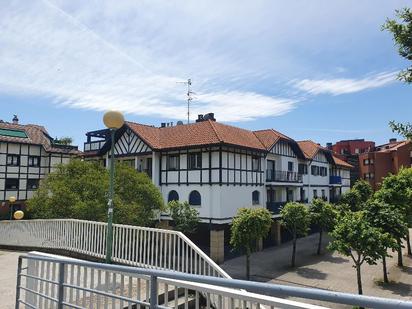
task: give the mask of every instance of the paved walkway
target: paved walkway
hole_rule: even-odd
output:
[[[291,243],[287,243],[277,247],[272,247],[253,254],[251,258],[251,280],[265,282],[272,282],[278,284],[294,285],[304,287],[313,287],[344,292],[357,293],[356,274],[355,269],[351,267],[352,263],[348,258],[335,253],[326,252],[318,257],[316,253],[318,234],[314,234],[307,237],[299,239],[297,246],[296,268],[292,269],[290,265],[291,252]],[[389,279],[394,282],[387,286],[380,286],[376,282],[382,279],[382,264],[370,266],[365,263],[362,267],[363,294],[390,298],[412,300],[412,258],[404,255],[404,269],[399,269],[396,265],[396,253],[388,261]],[[245,257],[238,257],[227,261],[221,266],[234,278],[245,279]],[[331,307],[331,304],[314,301],[310,303]],[[336,305],[332,308],[348,308],[348,306]]]
[[[18,257],[23,252],[16,252],[12,251],[0,250],[0,305],[1,309],[15,309],[15,300],[16,280]]]

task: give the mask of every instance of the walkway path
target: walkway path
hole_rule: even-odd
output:
[[[253,254],[251,258],[251,280],[265,282],[272,282],[278,284],[296,285],[303,287],[313,287],[344,292],[357,293],[356,273],[349,258],[333,253],[327,252],[320,256],[315,255],[318,234],[314,234],[298,240],[296,266],[295,270],[290,267],[291,243],[287,243],[277,247],[272,247]],[[363,265],[362,277],[364,294],[397,299],[401,298],[412,301],[412,258],[404,255],[404,267],[401,271],[396,265],[396,254],[393,258],[388,259],[389,279],[393,281],[389,286],[380,286],[375,283],[382,278],[382,267],[381,262],[374,266]],[[244,279],[245,273],[245,257],[238,257],[227,261],[221,266],[230,275],[235,278]],[[313,301],[309,301],[315,304],[329,306],[331,304]],[[334,308],[347,308],[349,307],[336,305]]]
[[[1,309],[15,309],[15,300],[16,280],[18,257],[23,252],[16,252],[12,251],[0,250],[0,305]]]

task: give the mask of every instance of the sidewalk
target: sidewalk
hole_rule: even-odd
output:
[[[251,258],[251,280],[304,287],[312,287],[343,292],[357,293],[356,274],[355,269],[351,267],[352,263],[348,258],[335,253],[331,253],[324,249],[321,256],[316,256],[318,234],[314,234],[307,237],[298,239],[296,262],[297,267],[293,269],[289,266],[291,257],[291,241],[276,247],[272,247],[253,254]],[[362,276],[363,290],[365,295],[408,300],[412,301],[412,258],[404,255],[404,269],[399,269],[396,265],[396,253],[388,261],[389,280],[394,282],[384,287],[376,284],[375,282],[382,279],[382,264],[378,261],[378,265],[370,266],[365,263],[362,267]],[[241,256],[227,261],[221,267],[234,278],[245,279],[245,257]],[[310,303],[327,306],[331,306],[331,304],[314,301]],[[336,305],[332,308],[348,308],[348,306]],[[402,251],[406,255],[406,248]]]
[[[15,309],[15,300],[16,280],[17,270],[18,256],[24,253],[4,250],[0,250],[0,294],[1,298],[0,307],[2,309]]]

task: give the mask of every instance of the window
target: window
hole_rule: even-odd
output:
[[[301,174],[306,174],[308,173],[307,166],[308,165],[304,164],[300,163],[298,166],[298,173]]]
[[[321,191],[322,198],[325,198],[325,191],[323,188]]]
[[[318,176],[319,174],[319,166],[311,166],[311,174],[315,176]]]
[[[256,205],[260,204],[260,192],[256,190],[252,192],[252,205]]]
[[[313,198],[317,198],[318,196],[316,188],[314,191],[313,189]]]
[[[374,163],[374,159],[370,159],[369,161],[370,165],[373,165]]]
[[[288,164],[288,171],[292,172],[293,170],[293,166],[294,168],[293,163],[294,162],[289,161]]]
[[[260,158],[257,156],[253,156],[252,159],[252,170],[255,171],[259,171],[260,169]]]
[[[364,176],[365,181],[366,180],[370,179],[374,179],[374,173],[365,173]]]
[[[170,170],[178,170],[180,165],[179,162],[179,155],[169,155],[167,158],[167,169]]]
[[[199,192],[195,190],[191,192],[190,191],[189,198],[189,204],[193,206],[200,206],[201,204],[201,196]]]
[[[27,182],[27,190],[34,190],[38,189],[39,185],[39,179],[28,179]]]
[[[364,159],[363,162],[364,165],[369,165],[369,159]]]
[[[20,156],[18,155],[7,155],[7,165],[10,166],[19,166],[20,164]]]
[[[15,178],[8,178],[10,179],[6,179],[5,184],[5,189],[8,190],[18,190],[19,188],[19,179]]]
[[[174,190],[171,190],[168,195],[168,202],[175,201],[179,201],[179,197],[178,193]]]
[[[202,167],[202,154],[200,153],[190,153],[188,157],[188,168],[191,169],[201,169]]]
[[[31,167],[39,167],[40,165],[40,157],[38,156],[29,156],[28,159],[28,166]]]
[[[325,167],[319,167],[319,175],[324,177],[327,176],[327,168]]]

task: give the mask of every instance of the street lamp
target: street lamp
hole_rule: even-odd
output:
[[[10,216],[10,220],[14,219],[13,218],[14,203],[16,202],[16,197],[14,196],[10,196],[9,198],[9,202]]]
[[[115,134],[116,130],[122,127],[124,123],[124,118],[122,114],[117,111],[109,111],[104,114],[103,121],[105,125],[110,131],[111,135],[110,166],[110,180],[109,185],[108,208],[108,221],[106,243],[106,263],[111,263],[112,248],[113,238],[113,226],[112,228],[113,220],[113,198],[114,192],[113,188],[114,176],[114,144]]]

